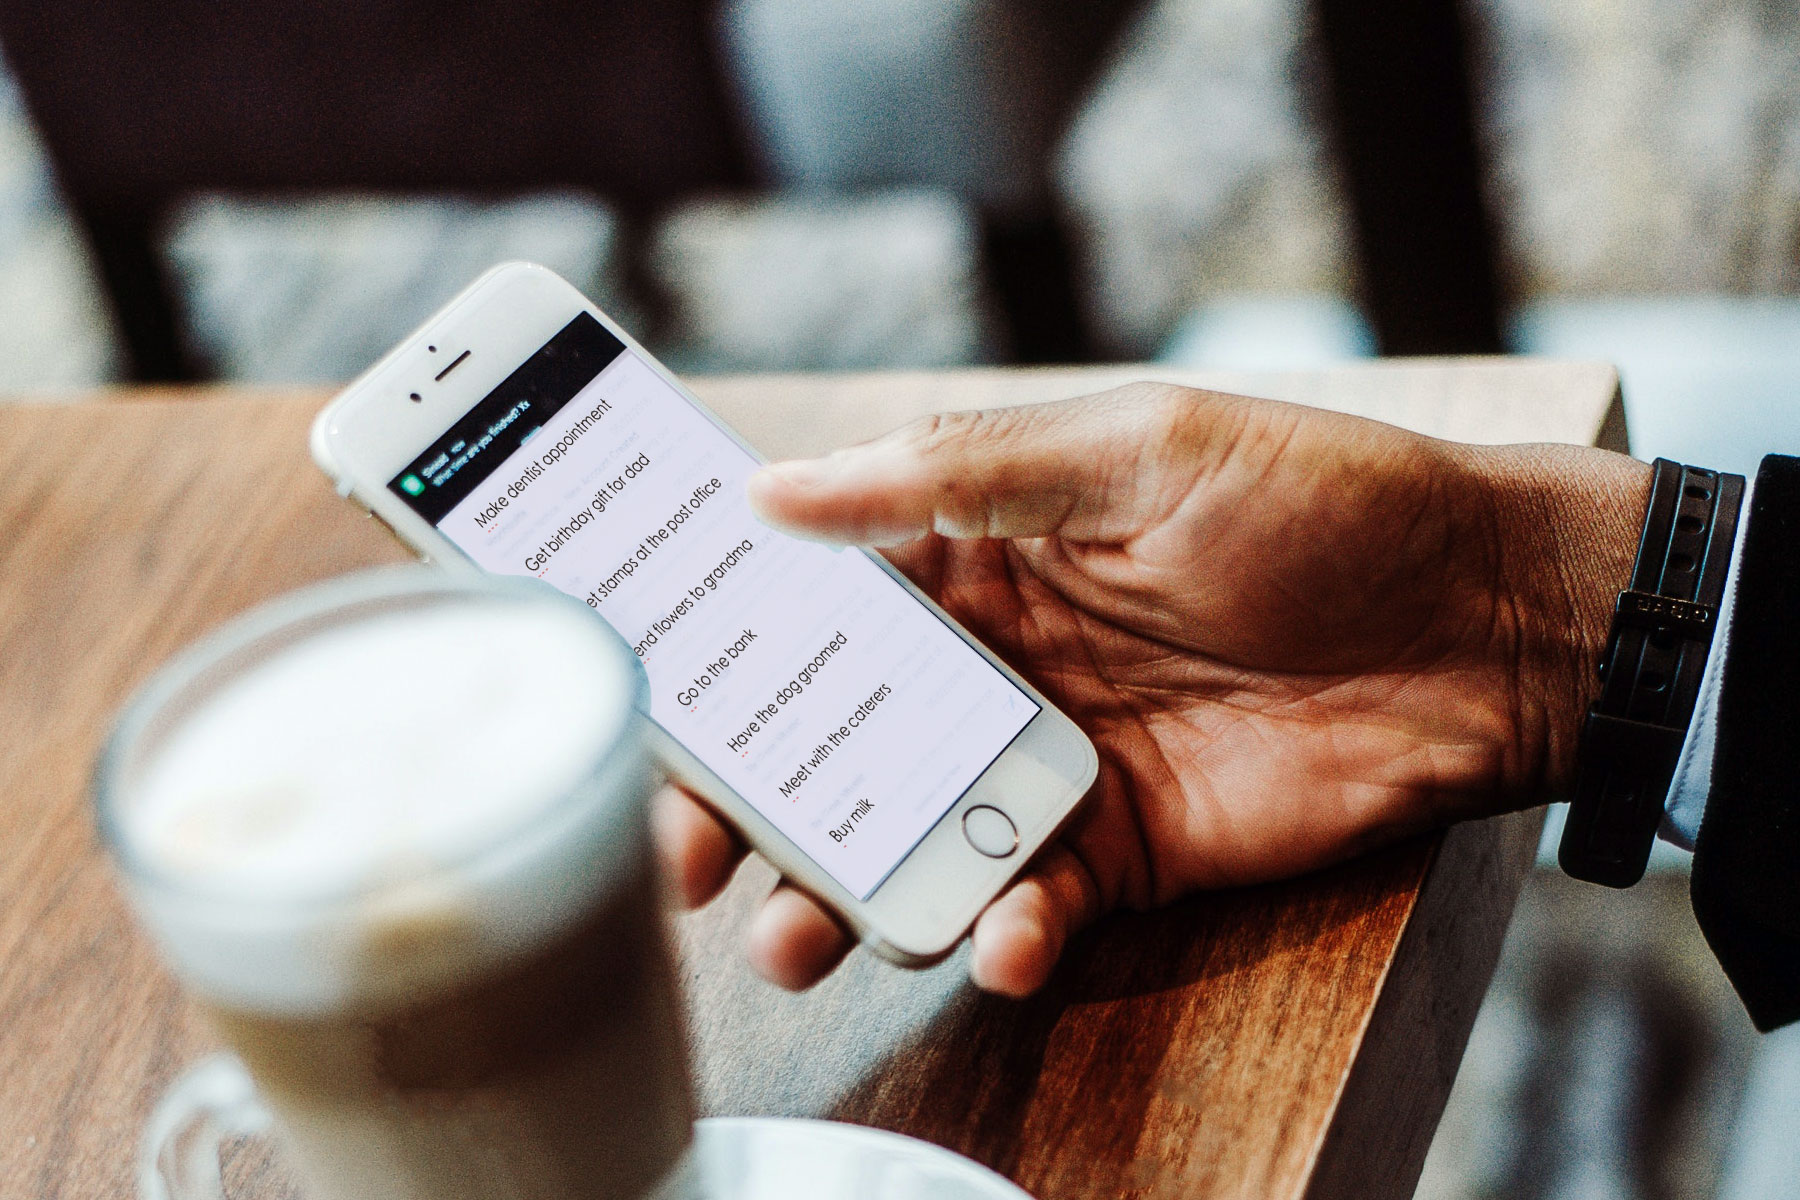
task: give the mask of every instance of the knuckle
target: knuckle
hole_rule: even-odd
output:
[[[1210,393],[1184,386],[1150,380],[1143,380],[1122,385],[1100,394],[1097,399],[1107,402],[1117,411],[1143,417],[1157,417],[1165,414],[1186,413],[1198,408]]]
[[[999,426],[1002,413],[992,410],[969,410],[937,413],[915,420],[906,430],[906,441],[916,451],[925,454],[935,454],[960,449],[971,443],[991,441]]]
[[[991,503],[994,491],[1004,491],[1017,465],[1014,461],[1020,424],[1018,409],[991,409],[941,413],[920,419],[911,426],[906,448],[916,457],[929,493],[936,531],[962,537],[989,537],[994,521]]]
[[[1200,416],[1206,400],[1206,394],[1192,389],[1167,385],[1158,385],[1145,398],[1153,429],[1169,441],[1179,439],[1190,429]]]
[[[1155,405],[1174,395],[1190,393],[1192,389],[1169,383],[1146,379],[1135,381],[1116,387],[1101,395],[1113,398],[1119,403],[1129,405]]]
[[[1151,381],[1140,381],[1118,387],[1100,395],[1100,399],[1108,402],[1120,424],[1136,435],[1133,441],[1142,446],[1180,444],[1190,439],[1202,422],[1213,394],[1193,388]]]

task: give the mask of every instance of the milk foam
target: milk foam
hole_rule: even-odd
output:
[[[654,779],[631,722],[638,680],[628,651],[584,612],[559,604],[468,600],[372,616],[316,634],[275,653],[207,698],[157,747],[119,799],[116,818],[140,907],[180,973],[215,1001],[259,1010],[302,1011],[429,990],[551,935],[644,848],[642,802]]]

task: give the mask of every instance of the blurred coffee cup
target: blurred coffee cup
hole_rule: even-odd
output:
[[[678,1187],[693,1117],[679,1011],[645,809],[658,777],[638,722],[645,680],[629,648],[586,608],[530,581],[450,575],[420,568],[357,575],[296,594],[233,622],[167,665],[129,704],[100,762],[95,788],[100,827],[137,915],[236,1057],[209,1060],[170,1090],[150,1123],[140,1166],[144,1196],[217,1200],[221,1144],[274,1118],[276,1136],[300,1174],[305,1200],[530,1200],[635,1197]]]

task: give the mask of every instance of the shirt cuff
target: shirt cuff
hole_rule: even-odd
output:
[[[1719,614],[1694,712],[1685,736],[1677,768],[1665,799],[1664,814],[1659,827],[1659,836],[1684,850],[1693,850],[1710,790],[1717,731],[1718,707],[1745,537],[1749,524],[1755,479],[1753,474],[1746,482]]]

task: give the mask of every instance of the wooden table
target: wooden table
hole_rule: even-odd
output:
[[[703,1102],[708,1112],[824,1115],[918,1134],[991,1164],[1040,1197],[1409,1197],[1537,840],[1538,818],[1519,815],[1467,825],[1292,883],[1195,898],[1156,914],[1115,918],[1078,943],[1050,989],[1024,1004],[982,997],[967,987],[962,954],[928,973],[905,973],[860,955],[810,995],[783,995],[748,974],[737,946],[748,909],[771,883],[765,868],[746,868],[721,902],[682,922],[681,939]],[[377,526],[338,501],[307,459],[305,429],[323,394],[218,390],[110,393],[77,404],[0,406],[0,967],[0,1195],[12,1200],[126,1197],[138,1127],[165,1084],[214,1042],[123,912],[91,830],[85,786],[96,747],[124,695],[177,648],[244,608],[310,581],[406,556]],[[1624,442],[1615,375],[1608,367],[1494,360],[1361,366],[1297,375],[1229,375],[1142,368],[701,380],[696,388],[772,456],[814,450],[877,432],[923,411],[1047,400],[1148,376],[1340,408],[1466,441]],[[280,1167],[247,1150],[229,1164],[245,1198],[292,1194]]]

